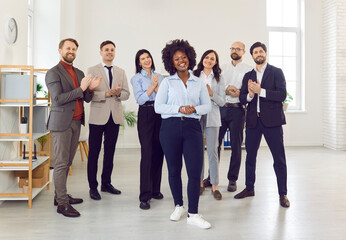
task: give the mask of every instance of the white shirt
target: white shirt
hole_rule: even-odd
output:
[[[206,85],[207,83],[210,87],[211,85],[212,79],[214,78],[214,74],[212,70],[211,72],[208,77],[202,70],[199,77],[201,78],[199,79],[202,79],[204,84]]]
[[[265,70],[267,66],[267,62],[266,64],[262,66],[262,67],[259,72],[255,66],[254,70],[256,71],[256,75],[257,79],[261,84],[263,76]],[[257,95],[258,99],[257,100],[257,112],[260,112],[260,103],[259,105],[260,97],[261,97],[265,98],[266,96],[266,90],[262,88],[261,89],[261,93]],[[248,102],[252,101],[253,98],[250,98],[249,93],[247,98]]]
[[[240,89],[242,85],[242,81],[245,74],[253,69],[250,65],[246,64],[247,63],[240,62],[235,66],[231,63],[226,64],[221,67],[222,71],[221,75],[223,78],[225,82],[225,90],[226,90],[228,86],[232,85],[239,89]],[[230,95],[226,95],[226,102],[229,103],[238,103],[240,102],[239,97],[233,97]]]
[[[104,68],[104,70],[106,74],[108,81],[109,83],[109,72],[107,68],[104,66],[111,67],[112,73],[113,76],[113,66],[107,66],[105,63],[101,62]]]

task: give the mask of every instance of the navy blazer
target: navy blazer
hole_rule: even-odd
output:
[[[89,92],[88,88],[84,93],[81,88],[75,88],[71,79],[68,73],[65,69],[61,63],[59,63],[48,71],[45,78],[46,85],[51,96],[51,109],[49,117],[47,123],[47,129],[53,131],[65,131],[71,125],[77,99],[82,99],[87,102],[90,102],[94,94]],[[84,77],[84,73],[78,69],[73,67],[76,74],[79,85]],[[84,126],[85,121],[84,106],[83,103],[83,114],[81,122]]]
[[[261,87],[266,90],[266,98],[260,97],[260,117],[264,126],[269,127],[275,127],[280,126],[287,123],[286,122],[282,103],[286,98],[287,93],[286,88],[286,83],[284,75],[281,69],[273,66],[268,63],[261,82]],[[247,104],[246,127],[251,128],[256,127],[257,121],[257,104],[258,94],[255,95],[251,102],[247,103],[248,88],[248,80],[250,79],[256,82],[257,76],[255,69],[245,74],[243,80],[239,98],[241,103],[245,106]]]

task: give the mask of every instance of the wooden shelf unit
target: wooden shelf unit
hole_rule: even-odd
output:
[[[2,78],[6,72],[12,75],[30,75],[29,92],[29,99],[6,99],[0,96],[0,108],[9,107],[18,108],[18,124],[19,126],[21,116],[24,116],[25,108],[28,108],[27,114],[28,118],[28,124],[29,128],[28,133],[19,133],[15,132],[5,133],[0,133],[0,142],[6,141],[19,142],[18,153],[18,157],[14,159],[0,159],[0,171],[28,171],[28,193],[23,193],[21,188],[13,186],[12,188],[7,189],[5,193],[0,193],[0,200],[28,200],[28,208],[32,208],[32,199],[36,196],[45,188],[49,189],[49,169],[46,177],[47,181],[43,187],[37,188],[32,187],[33,170],[42,164],[48,161],[48,168],[50,161],[50,135],[48,131],[34,132],[33,126],[34,116],[34,107],[47,107],[47,116],[49,111],[50,101],[49,103],[50,97],[48,93],[48,98],[37,98],[36,100],[44,101],[38,104],[34,104],[34,94],[36,91],[34,81],[34,72],[40,72],[44,73],[48,71],[48,69],[34,69],[34,67],[29,65],[0,65],[0,89],[2,85]],[[34,140],[42,136],[47,136],[47,150],[36,151],[37,160],[33,160],[34,149],[33,151]],[[26,153],[28,155],[28,159],[22,159],[23,149],[23,143],[26,142],[28,146]]]

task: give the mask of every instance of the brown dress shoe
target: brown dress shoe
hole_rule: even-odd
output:
[[[68,193],[69,203],[72,204],[79,204],[83,202],[83,199],[79,198],[74,198],[69,194]],[[58,203],[54,197],[54,206],[58,206]]]
[[[205,187],[200,187],[200,195],[202,195],[205,189]]]
[[[235,181],[229,181],[229,182],[228,186],[227,191],[231,192],[235,192],[237,189],[237,185]]]
[[[235,199],[240,199],[252,196],[256,195],[255,194],[254,190],[250,190],[244,189],[243,191],[239,193],[234,196]]]
[[[211,189],[211,192],[213,196],[216,200],[221,200],[222,199],[222,195],[219,190],[212,191]]]
[[[280,205],[285,208],[291,207],[290,206],[290,202],[287,197],[286,195],[280,195]]]
[[[60,205],[58,205],[57,210],[57,212],[62,214],[67,217],[79,217],[80,215],[80,213],[70,205],[71,204],[67,202],[65,203],[64,203]]]

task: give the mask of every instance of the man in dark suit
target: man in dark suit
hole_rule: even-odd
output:
[[[45,80],[48,89],[51,95],[51,110],[46,127],[51,131],[54,143],[55,157],[54,176],[55,192],[54,205],[57,205],[57,212],[62,214],[67,217],[76,217],[80,216],[79,212],[72,207],[71,204],[83,203],[82,199],[73,197],[67,194],[66,184],[69,168],[72,164],[79,139],[81,125],[85,122],[84,113],[83,100],[90,102],[92,98],[92,90],[100,84],[102,78],[94,77],[93,79],[91,75],[84,77],[84,73],[78,69],[72,66],[78,47],[78,42],[74,39],[69,38],[62,40],[59,44],[59,53],[61,56],[61,62],[47,72]]]
[[[245,142],[247,155],[246,158],[246,188],[235,196],[236,200],[255,195],[254,190],[256,163],[257,153],[261,140],[263,134],[272,154],[274,161],[274,168],[277,179],[278,190],[280,197],[280,205],[287,208],[291,205],[287,197],[287,171],[285,153],[283,141],[283,132],[282,125],[286,123],[284,114],[282,104],[286,97],[286,82],[282,70],[268,64],[266,60],[267,52],[266,46],[263,43],[257,42],[250,47],[250,52],[256,64],[256,68],[244,75],[239,99],[242,104],[247,104],[246,129],[246,138]]]

